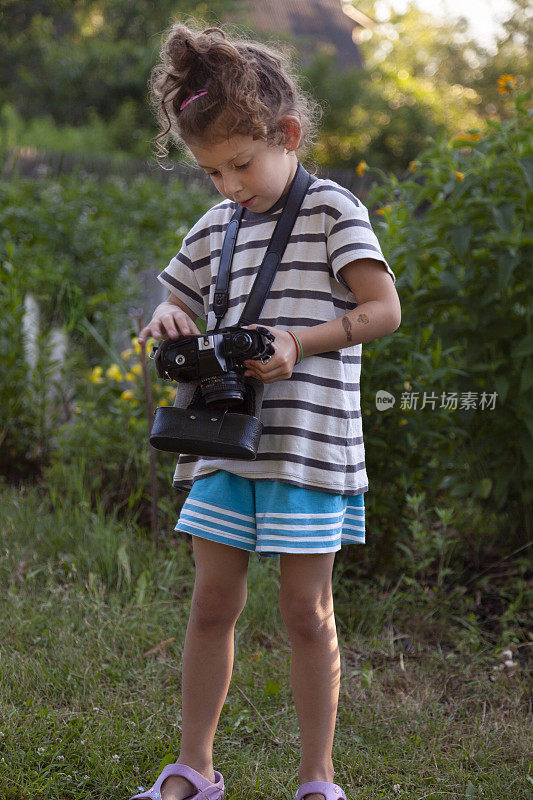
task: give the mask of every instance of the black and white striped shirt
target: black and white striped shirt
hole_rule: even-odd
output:
[[[173,481],[174,487],[188,492],[196,479],[223,469],[246,478],[280,480],[297,486],[344,495],[355,495],[368,490],[360,401],[361,344],[304,358],[294,369],[290,379],[265,384],[260,420],[264,426],[255,461],[187,455],[179,455]],[[333,181],[314,177],[309,188],[266,300],[258,323],[286,330],[316,325],[333,320],[357,306],[356,299],[339,274],[341,268],[360,257],[381,260],[395,283],[396,277],[386,261],[370,223],[367,209],[353,194]],[[196,314],[207,321],[207,332],[214,329],[213,295],[225,231],[237,204],[226,199],[213,207],[194,225],[185,237],[180,251],[157,278]],[[244,211],[231,268],[228,311],[220,324],[221,328],[237,324],[250,293],[259,267],[286,199],[285,194],[269,211],[262,213]]]

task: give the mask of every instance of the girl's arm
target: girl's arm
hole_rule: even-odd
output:
[[[401,308],[399,298],[392,279],[382,262],[374,259],[367,258],[354,260],[339,271],[358,302],[358,307],[334,320],[314,326],[294,330],[302,346],[304,357],[340,349],[376,339],[392,333],[398,328],[401,322]]]
[[[304,328],[292,329],[301,343],[304,357],[340,349],[376,339],[394,332],[401,324],[401,307],[393,281],[382,262],[370,258],[353,261],[339,271],[356,298],[358,306],[335,320]],[[269,383],[290,378],[297,358],[296,344],[289,332],[264,325],[275,335],[275,355],[266,363],[250,360],[244,362],[247,370],[244,374],[256,377],[265,383]],[[255,324],[246,327],[259,327]]]

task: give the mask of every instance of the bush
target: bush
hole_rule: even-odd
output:
[[[83,485],[94,506],[113,513],[123,512],[139,516],[140,523],[147,524],[150,504],[150,483],[148,426],[141,364],[138,357],[141,349],[135,337],[130,348],[124,350],[118,358],[106,368],[99,364],[78,379],[75,391],[74,419],[60,427],[50,462],[43,475],[51,491],[61,491],[61,487],[68,483],[68,474],[73,472],[83,476]],[[156,461],[161,513],[172,512],[176,502],[176,492],[170,485],[176,455],[158,451]],[[153,406],[172,405],[176,390],[171,384],[163,384],[151,370]],[[147,351],[152,346],[149,340]]]
[[[85,340],[86,332],[79,324],[86,318],[107,342],[115,334],[117,317],[125,316],[130,305],[138,303],[139,292],[138,273],[151,268],[163,268],[179,249],[184,234],[211,203],[205,191],[176,182],[168,185],[140,176],[128,182],[116,175],[101,179],[81,171],[51,179],[12,178],[9,182],[0,181],[0,260],[11,262],[22,293],[32,292],[41,308],[44,323],[68,327],[72,337],[80,343]],[[94,340],[89,340],[87,353],[92,364],[101,356]]]
[[[438,490],[460,500],[475,498],[491,509],[508,513],[507,545],[522,541],[531,521],[533,494],[533,409],[531,403],[533,338],[529,300],[531,284],[532,238],[526,224],[533,197],[533,146],[530,127],[531,112],[525,109],[531,94],[515,97],[515,115],[502,122],[489,122],[485,132],[471,131],[453,142],[439,136],[410,166],[409,174],[401,182],[393,176],[370,194],[369,203],[381,206],[374,209],[378,238],[400,276],[398,287],[403,309],[401,335],[395,334],[386,351],[393,368],[383,363],[381,374],[392,375],[441,398],[439,413],[415,413],[398,421],[396,412],[390,414],[380,437],[380,449],[375,439],[370,448],[370,470],[378,474],[387,493],[390,479],[407,487],[431,480]],[[447,424],[442,416],[442,392],[456,392],[457,410],[446,410]],[[371,347],[373,360],[384,346],[380,341]],[[372,452],[388,457],[379,464]]]
[[[93,458],[100,446],[114,464],[119,455],[130,458],[138,489],[132,490],[132,473],[115,498],[118,502],[131,502],[132,493],[142,497],[145,485],[141,477],[141,456],[125,455],[122,437],[132,414],[115,419],[113,402],[106,409],[104,397],[93,408],[85,389],[87,371],[102,360],[102,346],[113,349],[115,341],[124,336],[129,305],[138,305],[140,287],[137,274],[149,268],[163,268],[179,249],[184,233],[211,203],[205,192],[196,188],[186,190],[180,182],[165,186],[159,181],[137,178],[128,183],[117,175],[102,179],[82,173],[32,180],[17,177],[0,183],[0,337],[3,355],[0,367],[0,472],[12,479],[39,475],[57,446],[56,470],[61,459],[72,469],[74,454],[79,455],[80,443],[88,437],[90,454],[86,461],[94,485],[106,486],[109,469],[100,476],[95,472],[103,462]],[[24,302],[30,293],[39,307],[38,362],[33,369],[25,356],[23,336]],[[51,360],[50,335],[53,328],[67,332],[69,343],[65,359],[59,365]],[[74,398],[91,426],[81,432],[82,421],[71,422],[70,402]],[[115,458],[109,457],[109,444],[114,441],[119,449]],[[60,442],[55,439],[60,425],[68,424],[69,436],[62,430]],[[120,422],[124,427],[114,430],[113,425]]]

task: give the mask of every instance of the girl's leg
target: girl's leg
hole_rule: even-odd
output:
[[[235,624],[246,603],[249,552],[241,549],[193,536],[193,548],[196,567],[195,582],[183,653],[182,676],[182,729],[181,746],[178,762],[187,764],[210,780],[214,780],[213,761],[213,742],[219,718],[229,687],[233,668]],[[172,775],[163,782],[162,800],[180,800],[194,793],[189,780]]]
[[[279,600],[280,610],[290,638],[292,650],[291,661],[291,683],[300,731],[302,751],[298,774],[301,783],[316,780],[334,782],[332,752],[340,684],[340,659],[334,613],[331,579],[335,553],[313,554],[281,554],[280,556],[281,582]],[[311,794],[306,796],[306,800],[324,800],[324,794]]]

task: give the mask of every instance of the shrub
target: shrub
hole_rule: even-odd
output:
[[[147,523],[150,503],[150,481],[148,429],[141,364],[138,357],[140,348],[135,336],[131,348],[124,350],[116,360],[107,366],[97,365],[78,379],[75,389],[74,419],[60,427],[49,467],[45,471],[45,479],[52,490],[65,484],[68,472],[83,473],[85,490],[95,506],[114,513],[121,511],[140,516],[140,522]],[[164,514],[176,505],[176,492],[171,486],[173,464],[176,458],[173,454],[158,452],[156,460],[160,509]],[[154,407],[172,404],[176,390],[171,384],[163,384],[151,370]]]
[[[133,435],[127,424],[131,414],[119,418],[124,427],[114,430],[116,408],[126,409],[118,402],[106,409],[103,398],[91,411],[91,398],[85,391],[86,371],[101,362],[103,341],[106,345],[122,335],[129,305],[138,304],[140,289],[137,273],[152,267],[162,268],[179,249],[183,234],[211,203],[205,192],[197,188],[186,189],[178,182],[165,186],[159,181],[137,178],[128,183],[117,175],[102,179],[82,173],[37,179],[15,178],[0,183],[0,337],[3,355],[0,367],[0,473],[13,479],[38,475],[57,445],[56,466],[62,457],[69,465],[87,435],[93,455],[104,440],[108,443],[104,451],[109,457],[109,444],[114,441],[119,449],[113,463],[124,454],[123,432]],[[26,361],[22,337],[25,299],[30,292],[40,307],[39,361],[34,370]],[[67,332],[70,342],[63,364],[52,363],[49,338],[53,327]],[[81,419],[70,425],[72,395],[79,392],[76,402],[92,425],[82,433]],[[119,501],[131,502],[132,476],[118,492]],[[140,464],[131,468],[139,479],[138,496],[144,493]],[[62,431],[60,444],[56,442],[57,429],[65,422],[71,434]],[[110,474],[106,471],[99,477],[91,471],[93,482],[104,481]],[[97,465],[92,456],[87,459],[92,471]],[[130,455],[134,463],[145,457]]]
[[[383,482],[392,479],[410,487],[431,472],[437,489],[457,499],[475,498],[492,509],[508,512],[507,544],[522,538],[530,524],[533,498],[533,409],[531,404],[533,336],[528,295],[531,286],[532,238],[526,220],[531,218],[533,167],[531,112],[526,110],[531,94],[515,97],[515,114],[505,121],[489,121],[484,132],[472,131],[450,142],[443,136],[431,142],[401,182],[392,175],[370,195],[378,236],[393,268],[400,274],[398,289],[402,303],[401,335],[395,334],[386,350],[390,365],[384,364],[381,371],[437,393],[444,390],[457,392],[458,410],[448,412],[448,425],[436,413],[416,414],[416,424],[407,417],[405,427],[398,428],[392,414],[382,435],[379,452],[375,440],[370,449],[370,464]],[[371,347],[374,360],[383,345],[379,342]],[[416,442],[421,443],[414,461],[409,460]],[[372,451],[387,458],[379,464]]]

